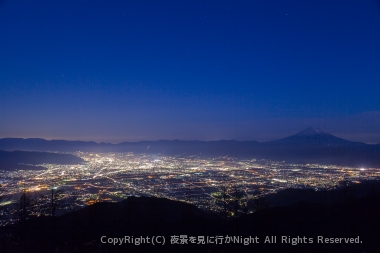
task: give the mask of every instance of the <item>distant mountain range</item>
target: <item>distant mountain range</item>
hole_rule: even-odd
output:
[[[125,142],[117,144],[101,143],[78,141],[52,140],[36,139],[6,138],[0,140],[0,150],[56,151],[61,152],[73,152],[77,151],[98,152],[126,152],[158,154],[177,156],[198,155],[196,156],[207,157],[230,156],[238,158],[244,158],[269,159],[297,163],[311,163],[330,164],[361,167],[380,167],[380,144],[373,145],[357,142],[353,142],[336,137],[317,128],[313,127],[309,127],[301,132],[283,139],[268,142],[246,141],[227,140],[213,141],[189,141],[175,140],[171,141],[167,140],[131,142]]]

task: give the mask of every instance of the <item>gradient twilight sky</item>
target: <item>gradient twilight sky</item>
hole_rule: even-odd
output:
[[[318,127],[342,138],[370,143],[380,143],[380,0],[328,0],[312,1],[290,0],[257,0],[253,1],[201,0],[183,1],[107,0],[41,0],[37,1],[17,0],[0,1],[0,138],[13,137],[101,141],[112,142],[167,139],[204,140],[232,139],[265,141],[285,137],[311,125]]]

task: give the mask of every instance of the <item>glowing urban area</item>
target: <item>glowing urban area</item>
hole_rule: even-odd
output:
[[[223,214],[224,203],[231,204],[239,202],[239,209],[232,208],[227,215],[232,216],[253,212],[252,203],[256,203],[263,196],[288,188],[310,188],[318,191],[335,189],[343,181],[348,180],[355,183],[360,181],[378,178],[380,172],[380,168],[359,168],[335,166],[329,166],[317,164],[291,164],[284,162],[265,160],[241,160],[229,157],[220,157],[212,159],[206,159],[195,156],[186,157],[176,156],[176,157],[126,153],[98,153],[77,152],[73,154],[85,160],[84,164],[70,165],[40,164],[48,170],[34,170],[0,171],[0,180],[4,186],[2,195],[7,198],[3,204],[1,226],[15,223],[19,218],[18,213],[20,196],[26,192],[32,202],[28,207],[31,214],[36,216],[51,215],[51,196],[55,195],[57,204],[56,215],[60,215],[66,212],[79,209],[97,202],[116,202],[131,196],[148,196],[161,197],[191,203],[202,209]]]

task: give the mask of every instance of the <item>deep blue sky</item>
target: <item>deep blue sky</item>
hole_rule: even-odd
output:
[[[75,139],[113,142],[166,139],[192,139],[207,140],[228,139],[265,141],[283,137],[297,132],[310,125],[314,125],[340,137],[371,143],[380,143],[380,0],[338,0],[304,1],[297,0],[213,1],[159,1],[41,0],[37,1],[9,0],[0,2],[0,137],[40,137],[50,139]]]

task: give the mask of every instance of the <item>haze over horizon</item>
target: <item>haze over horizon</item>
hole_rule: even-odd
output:
[[[37,137],[25,138],[20,137],[18,138],[25,139],[40,139],[50,141],[57,140],[62,141],[60,140],[67,141],[83,141],[99,143],[114,144],[119,144],[125,142],[130,142],[151,141],[157,141],[164,140],[173,141],[177,140],[182,141],[217,141],[226,140],[226,139],[205,140],[187,139],[189,140],[179,139],[166,139],[146,140],[124,141],[118,142],[96,141],[91,140],[71,139],[53,139],[41,138]],[[284,138],[295,136],[304,136],[311,135],[309,136],[318,135],[322,135],[322,136],[326,135],[330,136],[332,135],[331,134],[317,127],[311,126],[309,126],[309,127],[297,132],[297,133],[286,136],[283,136],[279,138],[274,140],[280,140]],[[243,141],[256,141],[258,140],[241,140],[229,139],[227,140]],[[267,141],[257,141],[259,142],[267,142],[274,141],[272,140],[265,140]],[[5,137],[4,139],[12,138],[16,138],[17,140],[17,137]],[[380,143],[366,143],[369,144],[380,144]],[[331,136],[334,136],[340,138],[340,137],[333,135]],[[356,142],[360,142],[362,141],[353,141]],[[1,137],[0,140],[2,139]]]
[[[59,139],[117,143],[131,141],[168,139],[195,140],[215,140],[226,139],[268,141],[288,137],[309,126],[316,126],[340,138],[367,143],[380,143],[380,71],[380,2],[376,0],[364,1],[334,1],[302,2],[294,0],[286,1],[193,1],[189,2],[163,1],[54,1],[42,0],[37,3],[24,0],[0,1],[0,66],[0,137]]]

